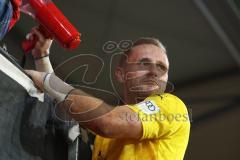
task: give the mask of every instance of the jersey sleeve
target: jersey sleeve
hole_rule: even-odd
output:
[[[152,139],[165,138],[175,134],[177,131],[190,132],[185,130],[190,130],[190,121],[188,112],[186,107],[184,103],[177,97],[173,95],[169,94],[164,94],[162,95],[157,95],[151,96],[145,99],[144,101],[134,105],[129,105],[129,109],[130,108],[135,112],[137,112],[138,116],[138,120],[140,120],[142,124],[143,130],[143,134],[141,139]]]

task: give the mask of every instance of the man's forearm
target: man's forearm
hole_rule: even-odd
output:
[[[49,57],[47,56],[48,57],[44,57],[40,59],[37,59],[34,61],[36,70],[41,72],[45,72],[50,73],[54,72],[53,69],[53,68],[50,61]]]
[[[44,89],[49,95],[53,99],[58,102],[58,107],[60,107],[65,110],[68,114],[82,125],[94,131],[95,132],[103,132],[99,128],[99,126],[102,126],[100,120],[93,122],[94,121],[100,117],[111,111],[113,108],[105,103],[101,100],[92,96],[89,95],[83,91],[82,90],[76,89],[64,82],[60,79],[53,74],[55,73],[51,74],[47,74],[44,80]]]
[[[107,104],[103,101],[95,97],[89,95],[81,90],[75,89],[69,85],[64,82],[53,74],[48,74],[44,81],[44,90],[54,99],[58,101],[59,103],[58,107],[61,107],[61,111],[63,109],[73,118],[81,125],[91,130],[97,134],[105,137],[114,138],[140,138],[142,133],[142,128],[141,123],[136,119],[129,121],[121,116],[128,115],[132,117],[137,117],[136,113],[134,112],[126,106],[122,106],[114,107]],[[131,128],[132,130],[128,129]]]

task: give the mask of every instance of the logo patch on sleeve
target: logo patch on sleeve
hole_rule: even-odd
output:
[[[160,110],[160,109],[156,104],[155,102],[150,100],[151,101],[145,101],[137,104],[137,106],[143,113],[148,114],[154,114],[159,112]]]

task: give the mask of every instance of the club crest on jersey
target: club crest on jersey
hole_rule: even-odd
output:
[[[145,101],[137,104],[137,106],[143,113],[148,114],[154,114],[160,111],[160,109],[156,104],[154,101],[150,100],[151,101]]]

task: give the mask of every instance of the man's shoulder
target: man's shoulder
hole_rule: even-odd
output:
[[[175,95],[168,93],[164,93],[162,94],[158,94],[152,95],[146,98],[145,100],[149,100],[153,99],[151,100],[162,101],[172,101],[180,103],[183,103],[184,104],[182,100],[178,97]]]
[[[160,107],[164,107],[165,109],[168,108],[168,109],[180,112],[186,112],[186,106],[182,100],[178,97],[175,95],[168,93],[164,93],[162,94],[158,94],[152,95],[146,98],[145,101],[153,101]]]

